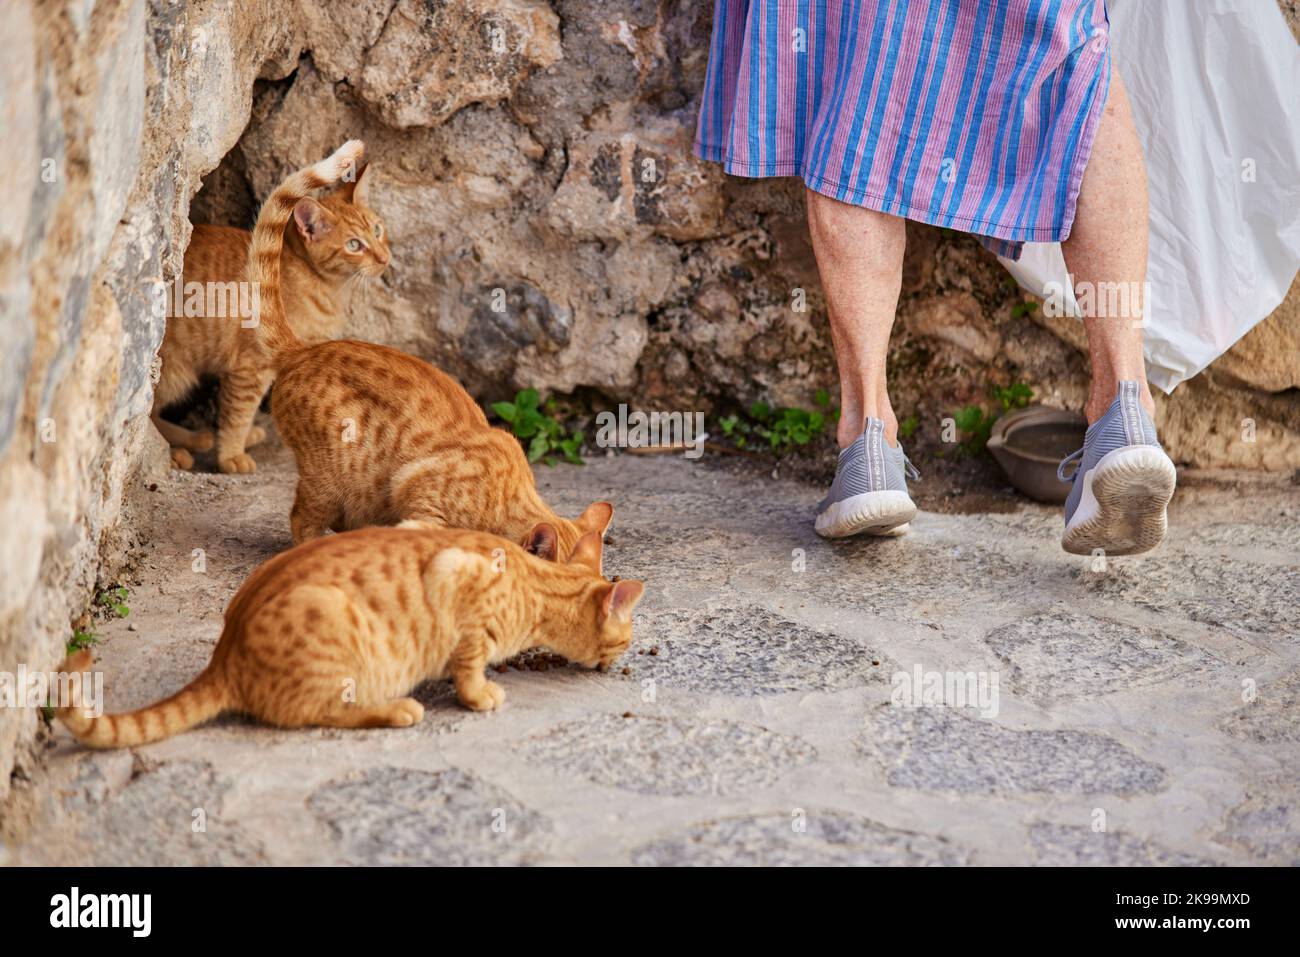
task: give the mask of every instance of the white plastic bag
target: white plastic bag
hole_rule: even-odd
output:
[[[1150,196],[1149,308],[1144,336],[1149,380],[1167,392],[1205,368],[1282,302],[1300,264],[1300,50],[1274,0],[1109,0],[1111,52],[1131,99],[1136,127],[1144,145]],[[1025,289],[1040,296],[1048,282],[1071,289],[1060,244],[1025,244],[1020,262],[1001,261]],[[1077,315],[1071,295],[1065,304]]]

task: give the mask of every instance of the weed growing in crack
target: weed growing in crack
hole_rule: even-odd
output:
[[[766,444],[769,450],[778,454],[793,447],[806,445],[824,430],[827,424],[838,420],[839,410],[832,408],[829,393],[824,389],[818,389],[814,396],[814,402],[818,409],[810,410],[795,407],[775,408],[763,402],[753,402],[745,416],[733,415],[719,420],[719,425],[724,435],[732,440],[737,448],[744,449],[752,444]]]
[[[127,588],[123,586],[116,586],[100,590],[95,597],[95,605],[102,608],[120,618],[129,616],[130,610],[126,603],[128,592]]]
[[[549,466],[554,464],[553,455],[558,453],[571,464],[583,465],[581,453],[584,434],[580,431],[569,433],[558,416],[559,408],[554,398],[548,398],[544,404],[540,403],[539,394],[534,388],[517,391],[514,402],[492,402],[491,409],[495,415],[510,425],[513,433],[525,446],[529,462],[541,461]]]

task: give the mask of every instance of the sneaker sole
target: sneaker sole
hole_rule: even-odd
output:
[[[1168,456],[1157,446],[1130,446],[1107,453],[1083,479],[1084,485],[1079,504],[1062,538],[1062,546],[1068,553],[1087,555],[1100,548],[1106,555],[1132,555],[1152,550],[1164,539],[1167,528],[1167,507],[1176,486],[1176,470]]]
[[[868,534],[880,536],[895,536],[903,533],[903,527],[915,517],[917,508],[906,492],[887,490],[859,494],[832,504],[815,519],[815,531],[824,538],[841,538],[859,534]]]

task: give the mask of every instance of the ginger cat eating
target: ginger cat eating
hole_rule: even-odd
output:
[[[79,741],[96,748],[128,747],[162,740],[228,711],[238,711],[279,727],[406,727],[421,721],[425,709],[408,693],[424,680],[451,676],[461,704],[478,711],[499,708],[505,692],[483,674],[486,666],[542,645],[581,665],[607,667],[630,645],[632,610],[645,590],[641,581],[607,582],[600,574],[601,542],[598,533],[585,534],[567,564],[548,561],[494,535],[460,530],[372,528],[319,539],[279,555],[257,568],[227,606],[224,629],[207,668],[186,687],[168,699],[131,713],[90,717],[75,700],[56,712]],[[88,671],[92,662],[89,650],[73,653],[63,665],[64,673]],[[533,533],[541,551],[554,553],[556,529],[541,524]]]
[[[219,470],[229,473],[251,473],[257,466],[245,450],[265,438],[262,428],[252,425],[256,410],[272,380],[272,372],[252,326],[258,316],[243,314],[251,307],[260,312],[260,289],[250,280],[238,293],[239,310],[234,309],[237,284],[245,280],[251,233],[230,227],[197,225],[184,258],[184,295],[173,298],[159,355],[162,364],[151,419],[172,448],[173,465],[187,469],[193,466],[192,452],[215,448]],[[352,140],[327,159],[292,175],[273,192],[267,203],[276,206],[287,196],[294,196],[293,221],[283,248],[281,270],[292,326],[303,338],[317,340],[337,337],[344,323],[345,292],[356,280],[379,275],[391,260],[382,223],[367,204],[368,168],[318,201],[307,197],[308,192],[334,184],[358,164],[364,145]],[[192,431],[161,418],[163,408],[186,397],[204,374],[219,376],[219,420],[215,439],[211,431]],[[209,293],[194,300],[197,315],[191,307],[191,290]],[[207,303],[213,292],[222,292],[221,299]],[[183,305],[183,315],[175,315],[177,303]]]
[[[295,545],[333,531],[402,523],[477,529],[522,542],[540,521],[557,528],[562,558],[570,555],[582,534],[607,530],[613,506],[595,502],[575,521],[564,520],[548,507],[537,492],[532,470],[516,438],[491,426],[475,401],[454,379],[422,360],[382,345],[349,340],[304,344],[285,320],[281,289],[281,243],[294,198],[287,194],[262,207],[250,247],[248,273],[262,291],[259,333],[275,375],[271,412],[281,437],[294,453],[300,477],[289,522]]]

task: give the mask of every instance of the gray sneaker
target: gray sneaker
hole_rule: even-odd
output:
[[[840,538],[862,533],[885,536],[901,534],[916,513],[916,507],[907,492],[907,478],[919,479],[919,474],[907,459],[900,446],[890,447],[885,442],[883,420],[869,417],[862,435],[851,445],[840,452],[836,474],[830,491],[817,508],[815,531],[825,538]]]
[[[1154,423],[1139,401],[1140,387],[1137,381],[1120,382],[1119,393],[1107,412],[1087,429],[1082,449],[1063,460],[1058,471],[1059,480],[1074,482],[1065,506],[1065,527],[1062,544],[1066,552],[1088,555],[1099,549],[1108,555],[1127,555],[1148,551],[1163,541],[1167,526],[1166,509],[1176,487],[1176,468],[1158,443]],[[1071,479],[1066,478],[1066,466],[1075,461],[1079,463]]]

